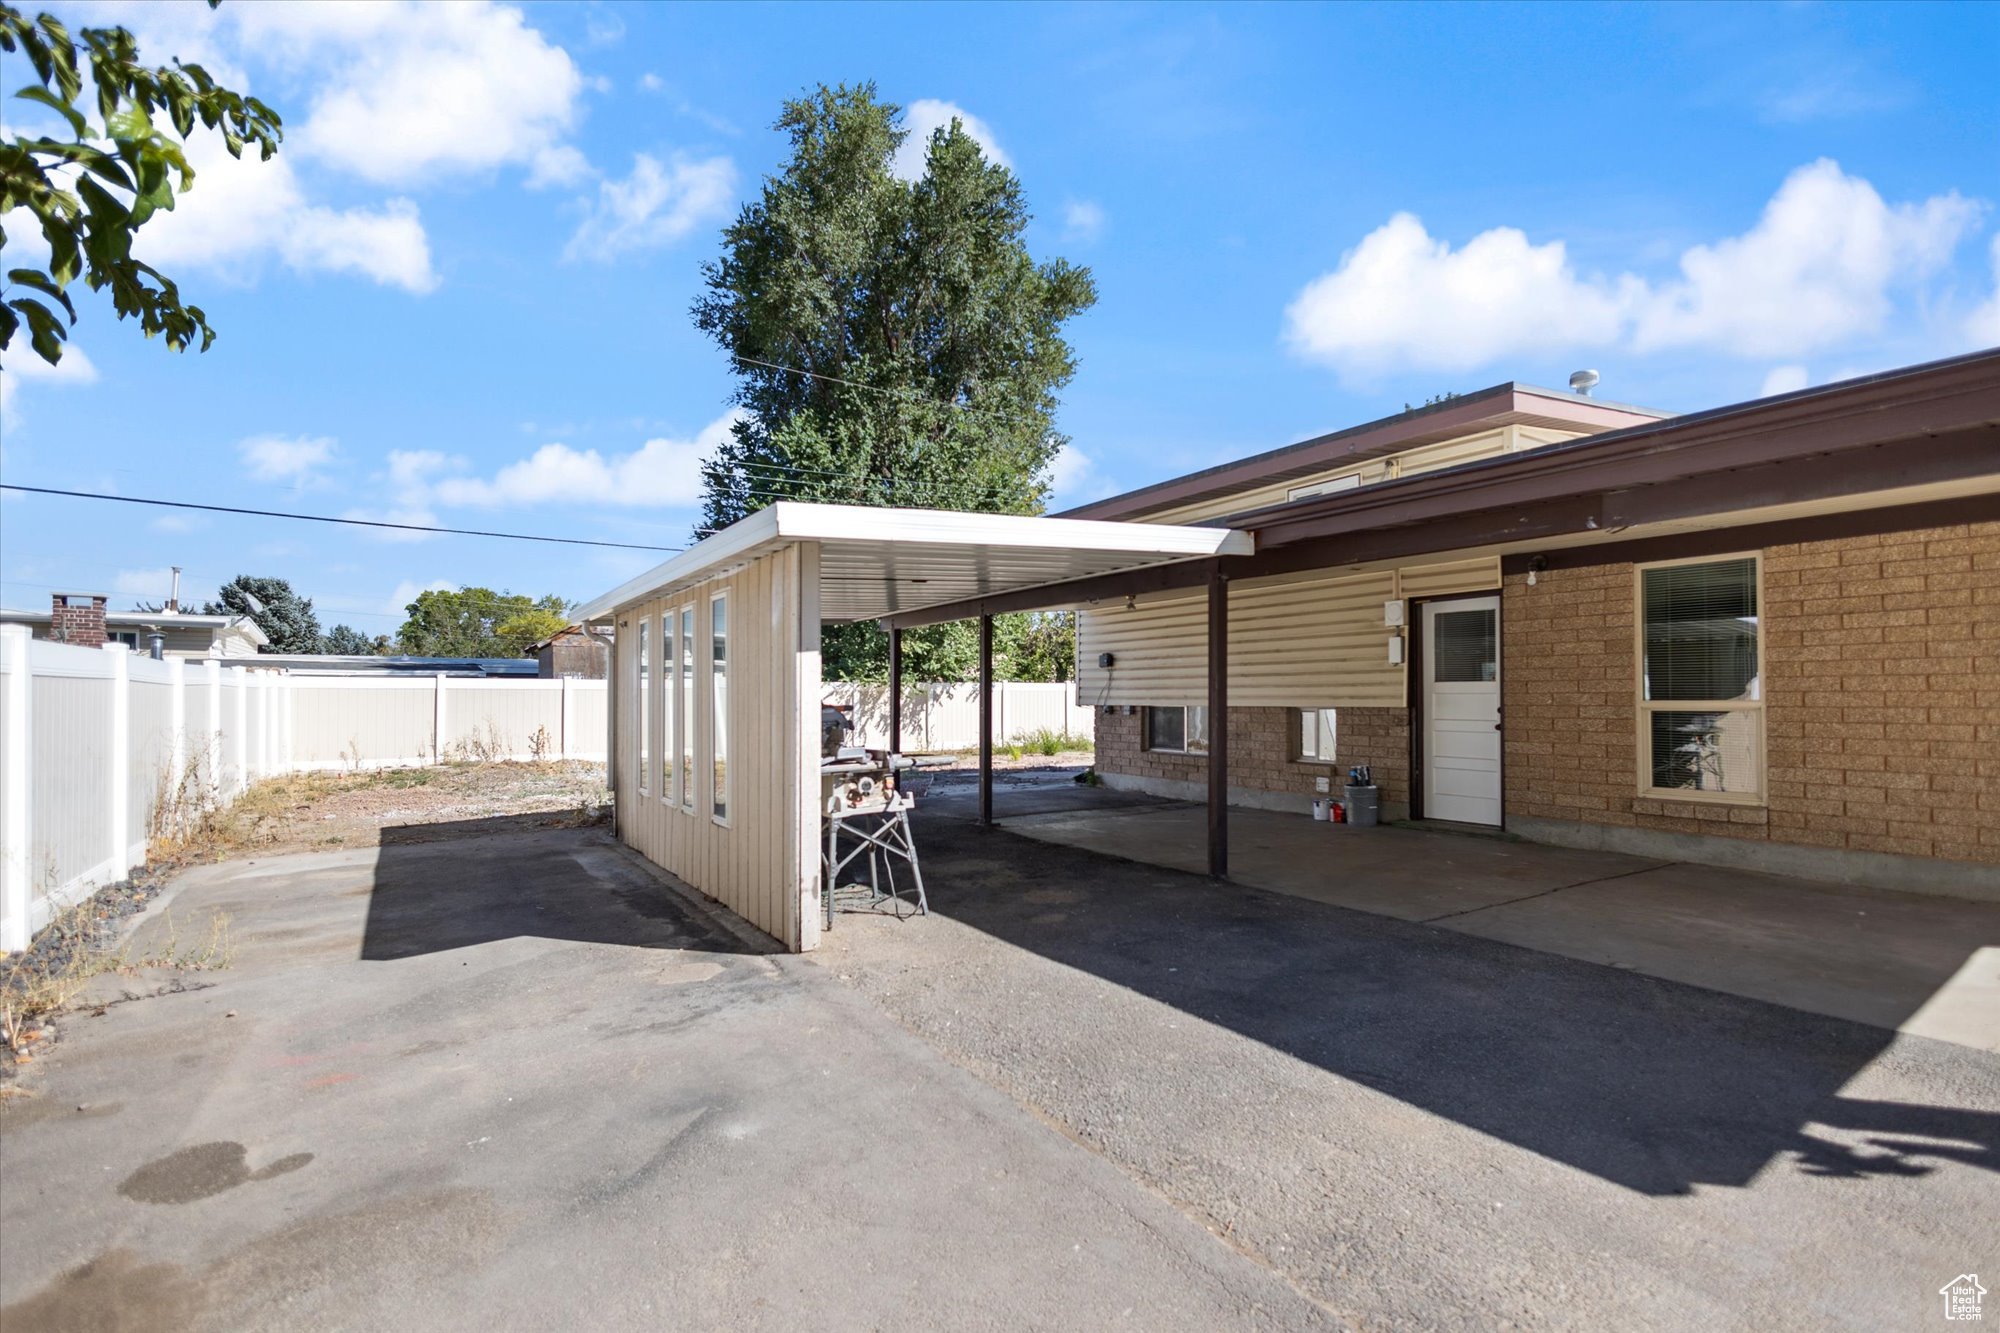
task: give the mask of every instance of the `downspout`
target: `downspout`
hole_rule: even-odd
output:
[[[616,775],[617,771],[618,699],[617,677],[614,640],[605,637],[589,624],[579,624],[579,628],[587,638],[604,649],[606,665],[606,711],[607,715],[606,776],[607,789],[612,793],[612,833],[615,838],[619,833],[619,822]]]

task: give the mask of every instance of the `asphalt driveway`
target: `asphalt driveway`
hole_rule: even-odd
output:
[[[457,839],[215,866],[185,877],[168,905],[184,926],[220,907],[234,919],[235,966],[188,979],[207,988],[109,1006],[100,1017],[78,1016],[0,1117],[0,1326],[13,1333],[42,1329],[1020,1328],[1329,1327],[1326,1313],[1099,1157],[1078,1147],[899,1027],[835,976],[793,958],[765,956],[662,884],[600,832],[496,833],[472,824]]]
[[[1960,1272],[2000,1272],[2000,1056],[1412,922],[1184,874],[972,825],[938,801],[917,827],[935,916],[910,922],[846,914],[816,958],[953,1057],[1358,1325],[1392,1327],[1879,1329],[1927,1326],[1939,1316],[1937,1289]]]

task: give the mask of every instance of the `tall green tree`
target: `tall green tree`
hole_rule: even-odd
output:
[[[384,642],[344,623],[337,624],[323,635],[318,651],[325,654],[359,656],[378,655]]]
[[[500,658],[522,656],[531,647],[569,624],[567,603],[553,594],[539,599],[478,587],[426,591],[406,606],[407,618],[397,636],[402,653],[420,656]]]
[[[82,29],[75,39],[58,19],[44,12],[31,21],[17,8],[0,4],[0,53],[22,56],[36,78],[13,94],[57,115],[68,132],[0,139],[0,216],[24,209],[48,246],[46,265],[0,263],[0,353],[25,323],[32,351],[51,364],[57,363],[77,315],[68,287],[79,275],[92,290],[108,290],[118,317],[138,319],[146,336],[160,335],[175,351],[197,342],[205,352],[216,336],[200,307],[183,303],[176,283],[131,254],[134,236],[147,221],[195,184],[182,147],[198,124],[220,135],[234,157],[253,145],[269,160],[282,137],[281,118],[264,103],[223,88],[199,65],[148,66],[141,61],[132,33],[122,27]],[[7,250],[7,233],[0,227],[0,254]],[[94,95],[91,105],[81,101],[87,86]]]
[[[271,641],[263,651],[278,653],[315,653],[321,651],[321,630],[311,600],[302,597],[282,578],[239,575],[220,588],[216,599],[206,604],[204,614],[249,616]]]
[[[1031,214],[1012,172],[988,160],[957,120],[933,133],[919,180],[899,180],[891,164],[905,138],[900,109],[867,85],[824,87],[786,103],[775,127],[790,140],[790,157],[726,231],[722,256],[703,267],[707,291],[693,303],[693,318],[733,359],[742,418],[704,468],[704,535],[780,499],[1020,513],[1040,513],[1049,492],[1049,465],[1068,441],[1056,428],[1057,397],[1076,369],[1062,325],[1096,301],[1090,272],[1058,258],[1037,263],[1023,240]],[[886,664],[886,636],[877,626],[830,627],[821,644],[829,676],[878,679]],[[906,635],[912,671],[936,679],[962,678],[971,668],[970,631],[959,625]]]

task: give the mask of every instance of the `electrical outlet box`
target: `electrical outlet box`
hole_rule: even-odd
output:
[[[1099,668],[1108,669],[1114,666],[1115,658],[1113,653],[1106,652],[1098,654],[1097,664]]]
[[[1404,622],[1404,603],[1399,600],[1391,600],[1384,603],[1384,625],[1392,628],[1402,626]]]
[[[1315,792],[1324,794],[1330,792],[1330,779],[1324,775],[1314,778]]]
[[[1387,646],[1388,662],[1393,665],[1401,665],[1404,661],[1404,642],[1400,634],[1389,637]]]

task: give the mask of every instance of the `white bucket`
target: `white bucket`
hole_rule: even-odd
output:
[[[1315,821],[1323,822],[1329,820],[1330,799],[1325,797],[1313,799],[1312,806],[1312,816]]]

